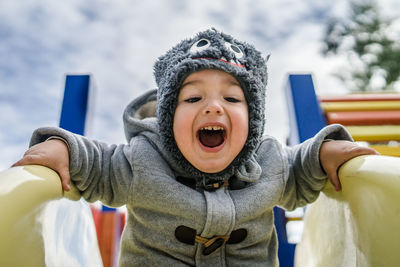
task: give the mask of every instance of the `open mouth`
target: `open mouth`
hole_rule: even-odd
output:
[[[205,126],[207,127],[202,127],[198,132],[198,138],[201,144],[206,147],[209,148],[214,148],[219,146],[223,144],[226,138],[226,132],[224,128],[220,126]]]

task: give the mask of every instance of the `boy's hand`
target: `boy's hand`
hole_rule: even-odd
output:
[[[353,142],[347,141],[327,141],[322,144],[320,150],[320,159],[321,165],[328,177],[330,181],[333,185],[336,191],[341,191],[341,185],[338,176],[338,170],[341,165],[347,161],[355,157],[362,155],[380,155],[374,149],[360,146]]]
[[[69,154],[67,145],[63,141],[55,139],[49,140],[35,145],[25,152],[24,156],[18,161],[12,165],[12,167],[25,165],[29,165],[33,164],[42,165],[50,168],[57,172],[61,178],[62,186],[65,191],[70,191],[70,185],[69,162]]]

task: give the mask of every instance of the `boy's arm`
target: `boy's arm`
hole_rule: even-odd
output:
[[[286,164],[285,172],[286,186],[282,196],[281,205],[290,210],[314,201],[318,196],[325,184],[328,177],[337,190],[340,190],[340,183],[337,174],[338,169],[343,163],[352,158],[360,155],[371,154],[377,154],[374,150],[367,148],[361,147],[352,142],[352,138],[342,125],[330,125],[323,129],[313,137],[300,144],[293,147],[286,147],[284,150],[284,156]]]
[[[131,147],[126,145],[110,145],[88,139],[82,136],[76,135],[62,129],[54,127],[38,128],[33,134],[31,139],[30,148],[21,161],[17,162],[18,165],[37,164],[43,165],[51,168],[58,172],[62,180],[64,189],[68,189],[67,185],[69,181],[68,174],[70,175],[71,179],[80,191],[83,197],[89,201],[93,201],[100,200],[107,205],[118,206],[122,205],[126,203],[133,177],[132,167],[129,160],[132,154]],[[58,136],[65,140],[66,144],[61,140],[47,139],[53,136]]]

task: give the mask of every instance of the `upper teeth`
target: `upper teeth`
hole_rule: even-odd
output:
[[[202,127],[201,130],[223,130],[223,127],[219,126],[205,126],[207,127]]]

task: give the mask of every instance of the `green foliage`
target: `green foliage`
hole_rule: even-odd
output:
[[[391,28],[392,20],[383,18],[379,12],[378,6],[374,0],[368,0],[364,1],[354,1],[350,2],[350,12],[347,17],[342,19],[332,18],[326,24],[324,39],[323,39],[325,46],[322,52],[324,56],[341,55],[346,55],[349,64],[335,75],[352,91],[370,91],[393,90],[395,83],[400,81],[400,49],[399,40],[395,40],[393,32]]]

